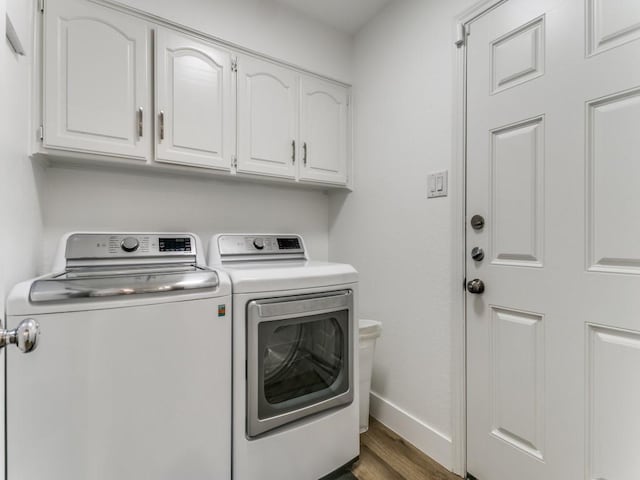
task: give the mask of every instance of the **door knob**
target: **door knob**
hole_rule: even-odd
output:
[[[471,251],[471,256],[473,260],[478,261],[482,261],[484,258],[484,252],[482,248],[478,247],[473,247]]]
[[[467,283],[467,289],[469,293],[476,294],[482,294],[485,290],[485,286],[483,281],[479,279],[473,279]]]
[[[29,353],[37,348],[39,341],[40,332],[38,322],[33,319],[29,318],[21,321],[17,328],[13,330],[0,329],[0,349],[10,344],[14,344],[24,353]]]

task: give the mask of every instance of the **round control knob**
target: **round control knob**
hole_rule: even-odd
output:
[[[264,249],[264,239],[260,238],[256,238],[255,240],[254,238],[253,244],[256,249],[260,250]]]
[[[122,250],[126,251],[127,252],[133,252],[137,250],[139,246],[139,242],[137,238],[133,237],[127,237],[122,240],[121,245]]]

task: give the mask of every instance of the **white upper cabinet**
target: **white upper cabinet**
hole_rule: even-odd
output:
[[[85,0],[48,0],[45,7],[42,38],[43,52],[42,153],[73,152],[77,156],[140,160],[158,168],[158,162],[182,169],[197,167],[237,174],[278,178],[286,181],[347,187],[350,167],[350,151],[348,87],[304,73],[296,69],[258,55],[244,53],[186,29],[174,28],[155,17],[148,17],[140,12],[128,14],[126,7],[112,7]]]
[[[300,179],[326,183],[343,185],[347,184],[348,146],[348,89],[316,78],[301,76],[300,134],[302,163],[300,173]]]
[[[156,39],[156,98],[157,138],[156,161],[166,162],[229,170],[235,150],[235,93],[232,69],[232,58],[229,52],[193,38],[164,28],[158,28]]]
[[[238,90],[238,172],[274,176],[294,179],[296,175],[296,167],[298,139],[297,125],[298,109],[298,76],[296,72],[276,65],[270,62],[246,56],[239,57],[237,74]]]
[[[91,152],[142,159],[150,158],[150,142],[146,140],[150,134],[148,34],[147,24],[140,20],[85,1],[64,0],[48,2],[44,22],[44,96],[43,115],[44,135],[43,144],[46,148]]]

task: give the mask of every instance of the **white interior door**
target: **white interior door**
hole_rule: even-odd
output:
[[[565,480],[584,479],[631,480],[640,478],[640,414],[640,207],[640,3],[636,0],[510,0],[471,23],[468,40],[467,103],[467,280],[481,279],[487,287],[483,294],[467,293],[468,365],[468,471],[479,480]],[[484,217],[484,227],[475,230],[469,223],[473,214]],[[470,256],[473,246],[484,249],[484,258],[475,262]]]
[[[290,178],[294,178],[296,173],[298,100],[297,93],[298,76],[294,71],[282,68],[270,62],[250,57],[241,57],[238,62],[238,164],[237,168],[239,172],[251,173]]]
[[[156,41],[156,88],[157,142],[156,157],[157,161],[229,170],[235,150],[235,89],[231,53],[191,37],[158,27]]]
[[[348,147],[347,143],[348,93],[346,88],[315,78],[302,76],[301,80],[300,133],[302,163],[300,173],[300,179],[339,184],[345,184],[347,180]]]
[[[139,19],[85,1],[62,0],[46,3],[44,29],[44,147],[85,151],[144,159],[149,158],[151,150],[150,119],[150,96],[147,24]]]

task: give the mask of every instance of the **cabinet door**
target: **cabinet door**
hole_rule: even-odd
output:
[[[235,88],[232,82],[231,53],[194,38],[158,27],[156,46],[156,108],[158,141],[156,151],[157,161],[229,170],[235,147]]]
[[[248,57],[241,57],[238,64],[238,172],[242,172],[289,178],[295,178],[296,167],[297,127],[297,87],[298,75],[294,72],[278,66],[270,62]]]
[[[300,134],[302,162],[300,179],[343,185],[347,183],[347,163],[349,158],[347,141],[348,117],[348,92],[346,88],[311,77],[301,77],[301,114]]]
[[[62,0],[49,2],[45,11],[44,54],[44,146],[48,148],[83,151],[145,159],[150,157],[150,114],[148,39],[147,25],[143,21],[85,1]]]

